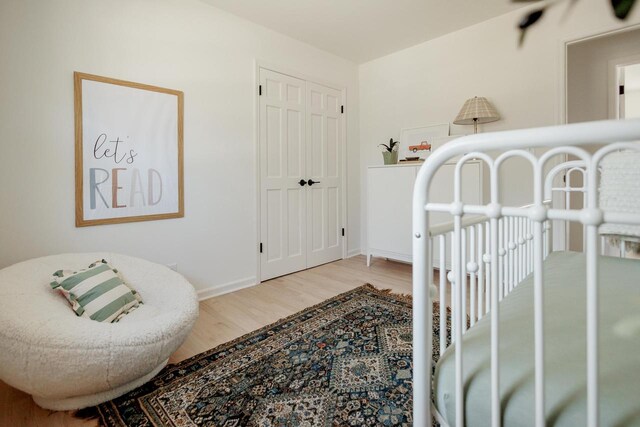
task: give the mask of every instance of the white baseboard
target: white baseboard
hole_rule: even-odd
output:
[[[197,291],[199,301],[201,301],[228,293],[236,291],[242,289],[254,286],[257,284],[256,276],[247,278],[224,284],[216,285],[208,288],[202,289]]]
[[[386,258],[391,260],[398,261],[406,263],[412,263],[412,256],[411,254],[392,252],[394,251],[381,250],[374,248],[369,248],[369,254],[373,257],[377,257]]]
[[[349,258],[360,255],[363,255],[363,253],[361,249],[352,249],[347,252],[347,258]]]

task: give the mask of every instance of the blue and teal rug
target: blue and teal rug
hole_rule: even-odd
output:
[[[108,426],[402,426],[412,425],[411,297],[396,295],[365,285],[302,311],[285,319],[177,364],[168,366],[149,383],[121,397],[96,407],[102,423]],[[437,303],[434,303],[434,324],[439,325]],[[434,333],[434,349],[439,348],[437,329]]]

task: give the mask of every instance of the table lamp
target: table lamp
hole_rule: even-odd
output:
[[[454,124],[463,125],[474,125],[474,134],[477,133],[477,127],[478,123],[487,123],[499,120],[500,116],[499,115],[491,103],[485,98],[476,96],[476,97],[468,99],[464,104],[457,116],[453,122]]]

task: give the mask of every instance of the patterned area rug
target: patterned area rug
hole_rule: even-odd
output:
[[[149,383],[121,397],[96,407],[102,422],[106,426],[310,426],[412,426],[411,315],[411,297],[396,295],[365,285],[177,364],[168,366]],[[434,350],[439,348],[438,331],[434,330]],[[439,325],[437,303],[434,304],[435,325]],[[450,319],[446,320],[450,332]]]

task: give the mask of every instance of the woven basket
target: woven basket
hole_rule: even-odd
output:
[[[601,163],[600,202],[600,207],[605,211],[624,213],[631,213],[640,215],[640,152],[627,152],[610,153]],[[600,227],[600,234],[609,236],[614,242],[623,239],[636,243],[631,243],[631,249],[639,251],[640,245],[640,226],[634,225],[605,224]]]

